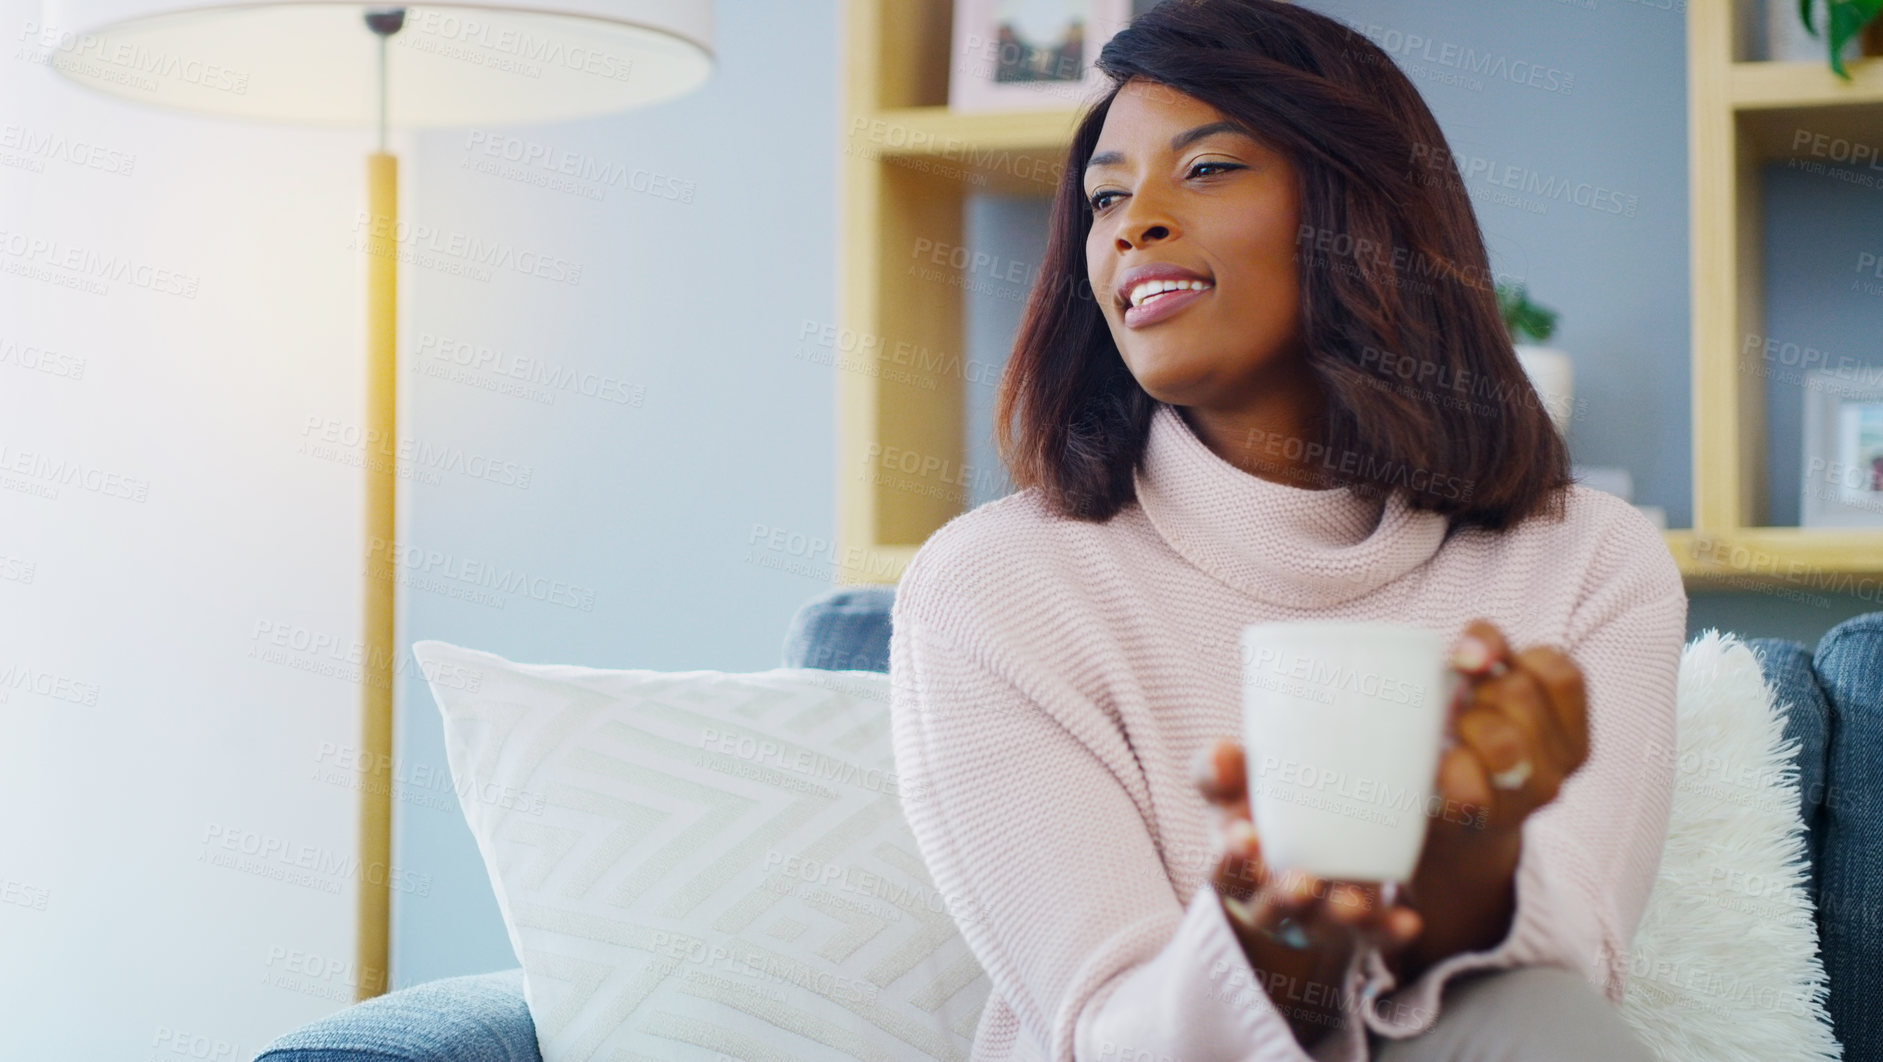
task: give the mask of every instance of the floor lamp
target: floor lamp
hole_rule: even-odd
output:
[[[712,67],[712,0],[513,0],[396,7],[333,2],[251,3],[217,0],[45,0],[40,42],[48,66],[74,81],[116,97],[196,112],[325,126],[377,125],[379,146],[367,157],[367,366],[365,428],[396,450],[396,285],[398,250],[397,157],[387,152],[386,129],[536,123],[588,117],[659,101],[691,90],[705,80]],[[396,544],[396,468],[367,461],[365,475],[365,568],[361,728],[362,763],[381,765],[362,785],[357,970],[388,971],[392,721],[396,581],[375,578],[371,543]],[[359,977],[358,997],[379,994],[387,979]]]

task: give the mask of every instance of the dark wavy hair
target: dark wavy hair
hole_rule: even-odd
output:
[[[1385,52],[1357,31],[1332,18],[1278,0],[1166,0],[1125,27],[1104,46],[1096,64],[1114,83],[1078,123],[1053,201],[1046,253],[999,389],[995,414],[997,445],[1017,488],[1041,487],[1055,512],[1101,523],[1135,500],[1133,473],[1142,459],[1155,400],[1143,390],[1122,360],[1089,284],[1084,245],[1093,217],[1083,191],[1083,173],[1117,92],[1132,78],[1162,85],[1203,101],[1291,160],[1300,180],[1301,219],[1296,253],[1307,364],[1326,396],[1321,439],[1266,446],[1319,457],[1324,482],[1379,494],[1403,489],[1413,507],[1445,514],[1451,523],[1501,530],[1542,509],[1561,515],[1561,489],[1570,483],[1569,453],[1517,359],[1499,308],[1481,232],[1444,135],[1415,88]]]

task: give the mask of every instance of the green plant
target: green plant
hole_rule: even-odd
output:
[[[1883,0],[1824,0],[1827,4],[1826,32],[1822,35],[1814,24],[1814,8],[1816,0],[1799,0],[1800,16],[1806,29],[1814,36],[1828,36],[1830,66],[1835,73],[1846,80],[1851,79],[1843,64],[1842,54],[1847,43],[1861,34],[1866,26],[1883,11]]]
[[[1496,285],[1496,297],[1506,327],[1514,342],[1522,335],[1537,343],[1547,342],[1555,330],[1557,313],[1529,301],[1525,286],[1501,284]]]

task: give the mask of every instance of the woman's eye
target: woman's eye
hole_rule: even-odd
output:
[[[1242,165],[1218,161],[1201,161],[1192,165],[1187,175],[1193,177],[1210,175],[1201,171],[1215,170],[1226,172],[1246,168]],[[1103,191],[1090,196],[1087,201],[1088,207],[1095,213],[1101,211],[1111,203],[1111,197],[1124,194],[1116,191]]]

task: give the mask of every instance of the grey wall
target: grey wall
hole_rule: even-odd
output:
[[[1883,393],[1883,281],[1874,264],[1883,260],[1883,163],[1844,165],[1805,158],[1804,165],[1776,164],[1764,169],[1765,208],[1764,231],[1768,299],[1765,335],[1746,337],[1761,354],[1755,378],[1765,384],[1770,468],[1768,499],[1772,524],[1798,524],[1801,506],[1801,477],[1805,464],[1803,412],[1807,397],[1821,392],[1806,387],[1809,366],[1832,369]],[[1822,474],[1813,478],[1812,486],[1823,484]],[[1883,127],[1876,138],[1883,144]]]
[[[434,637],[522,660],[621,668],[755,670],[777,666],[791,612],[832,583],[828,542],[833,528],[835,377],[802,335],[831,323],[836,294],[837,4],[744,0],[718,5],[717,68],[701,92],[650,109],[565,125],[426,134],[418,139],[408,212],[441,232],[460,231],[581,266],[578,284],[500,271],[486,282],[430,268],[405,269],[402,334],[409,435],[498,461],[496,479],[456,475],[410,486],[407,530],[413,546],[450,560],[402,565],[403,643]],[[421,784],[446,768],[439,717],[428,690],[413,674],[402,687],[397,754],[410,798],[395,800],[395,860],[432,877],[431,895],[394,897],[394,983],[515,966],[481,860],[451,793]],[[569,585],[547,599],[492,592],[438,572],[468,563]],[[521,395],[495,390],[532,371],[528,360],[575,387]],[[495,352],[480,366],[475,352],[441,358],[444,337]],[[553,160],[490,172],[507,154]],[[570,183],[560,174],[587,170],[602,180]],[[791,535],[784,549],[768,546],[772,527]]]

